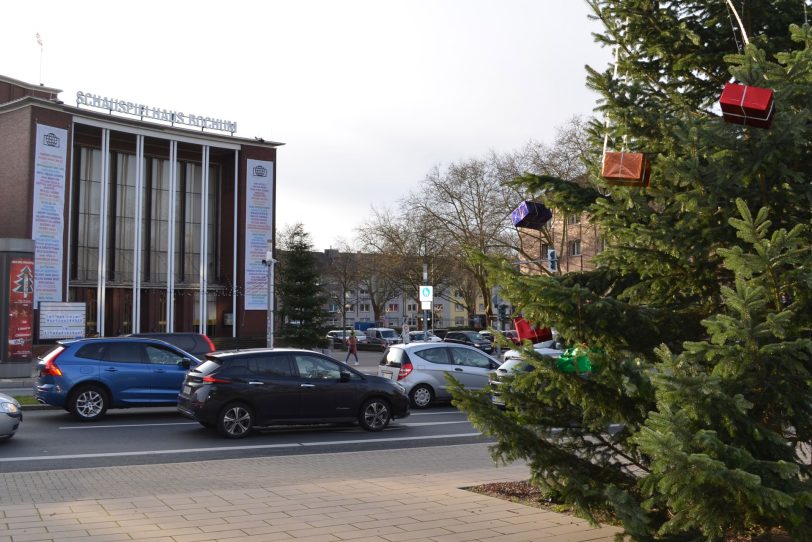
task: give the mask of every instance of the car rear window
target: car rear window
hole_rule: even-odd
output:
[[[402,362],[407,359],[405,351],[401,348],[389,348],[384,354],[384,355],[378,365],[384,365],[396,367],[401,367]]]
[[[203,375],[207,375],[212,373],[216,371],[221,368],[221,363],[217,360],[212,360],[210,359],[205,361],[200,365],[192,371],[200,373]]]

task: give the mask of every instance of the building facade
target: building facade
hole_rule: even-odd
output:
[[[79,92],[74,106],[59,100],[60,90],[0,77],[0,238],[31,239],[36,242],[34,291],[35,311],[41,302],[85,303],[85,334],[105,336],[152,331],[200,331],[214,337],[264,337],[268,303],[266,253],[275,234],[276,164],[278,143],[235,137],[236,123]]]

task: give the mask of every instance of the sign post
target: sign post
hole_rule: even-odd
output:
[[[433,300],[433,286],[424,285],[419,288],[419,299],[424,315],[423,325],[424,335],[428,339],[427,331],[428,333],[428,316]]]

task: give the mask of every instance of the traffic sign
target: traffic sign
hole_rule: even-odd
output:
[[[433,286],[424,285],[420,287],[419,292],[419,301],[424,302],[433,302]]]

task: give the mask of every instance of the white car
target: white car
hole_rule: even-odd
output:
[[[490,394],[492,404],[504,409],[505,403],[500,390],[502,385],[504,377],[517,372],[525,372],[533,370],[533,366],[522,359],[520,350],[509,350],[503,355],[504,362],[495,370],[491,372],[489,376]],[[556,346],[552,341],[545,341],[534,345],[534,350],[537,354],[550,357],[556,359],[564,352],[560,349],[549,347]]]
[[[0,440],[4,440],[13,437],[17,430],[22,420],[22,413],[20,403],[10,396],[0,393]]]
[[[409,332],[409,338],[411,342],[442,342],[441,338],[434,335],[430,330],[426,332],[422,331],[413,331]]]

